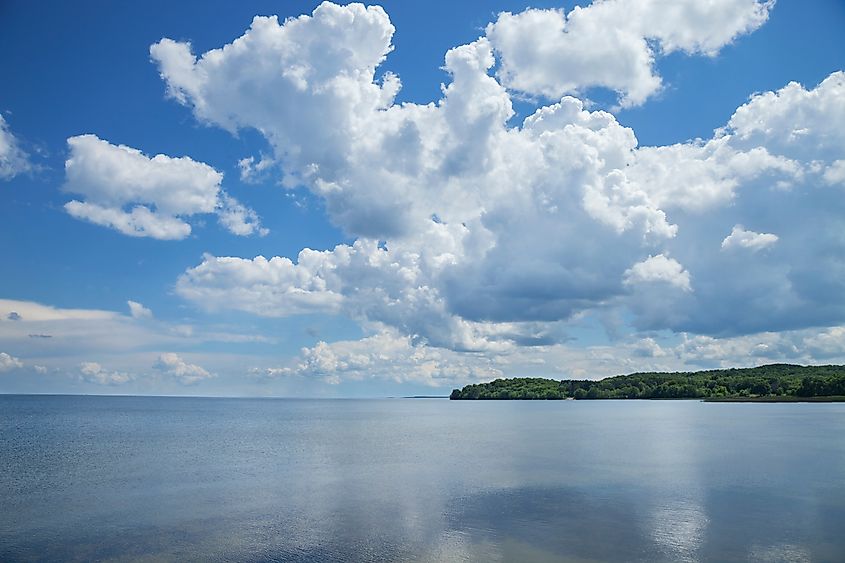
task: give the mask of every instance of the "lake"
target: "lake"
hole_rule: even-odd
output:
[[[312,400],[0,395],[0,560],[398,561],[845,561],[845,404],[726,404],[691,401],[453,401],[437,399]]]

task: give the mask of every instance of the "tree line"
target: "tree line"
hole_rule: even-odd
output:
[[[845,396],[845,366],[832,365],[820,366],[805,366],[786,364],[772,364],[751,368],[737,368],[691,372],[655,373],[637,373],[596,380],[558,380],[539,378],[521,378],[499,379],[487,383],[473,384],[452,391],[449,399],[630,399],[757,398],[798,397],[802,398],[840,396]]]

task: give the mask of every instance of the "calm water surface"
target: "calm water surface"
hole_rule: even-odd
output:
[[[309,400],[0,396],[0,560],[439,561],[845,561],[845,404],[712,404],[689,401],[452,402],[445,400]]]

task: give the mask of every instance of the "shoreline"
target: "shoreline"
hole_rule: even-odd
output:
[[[828,403],[845,402],[845,396],[825,396],[809,397],[787,396],[775,396],[745,397],[735,396],[737,397],[680,397],[666,398],[662,397],[648,398],[583,398],[577,399],[573,397],[551,398],[496,398],[486,397],[449,399],[456,401],[581,401],[587,402],[594,401],[691,401],[721,403]]]
[[[732,402],[755,403],[822,403],[845,402],[845,396],[825,396],[809,397],[787,396],[763,396],[759,397],[713,397],[701,398],[702,402]]]

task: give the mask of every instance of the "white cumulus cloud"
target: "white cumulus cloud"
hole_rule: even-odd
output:
[[[748,102],[736,110],[727,125],[727,130],[735,136],[738,144],[767,146],[770,152],[806,161],[832,162],[841,159],[845,142],[845,132],[841,125],[845,120],[845,72],[839,71],[831,74],[814,88],[808,89],[794,81],[778,90],[754,94]]]
[[[162,353],[152,367],[166,375],[173,377],[181,383],[186,385],[190,385],[214,377],[210,372],[198,365],[188,363],[175,353]]]
[[[606,0],[594,2],[586,7],[575,7],[572,11],[531,9],[515,14],[504,12],[485,30],[502,61],[497,75],[507,87],[530,94],[556,98],[565,94],[581,92],[591,87],[604,87],[618,92],[622,106],[638,105],[661,89],[662,81],[654,67],[655,58],[675,51],[712,56],[737,37],[755,30],[765,22],[774,0],[720,0],[704,2],[693,0]]]
[[[305,249],[300,254],[300,261],[297,265],[285,257],[274,257],[268,260],[262,256],[251,259],[205,256],[201,264],[189,270],[179,278],[175,288],[180,295],[208,309],[214,310],[222,307],[244,310],[260,316],[286,316],[301,313],[323,311],[337,311],[342,296],[334,292],[328,287],[324,265],[331,253],[323,253]]]
[[[770,233],[758,233],[745,229],[740,224],[733,227],[731,233],[722,241],[721,245],[722,249],[741,248],[756,251],[769,247],[778,241],[778,236]]]
[[[660,282],[675,286],[686,291],[692,291],[689,273],[678,261],[663,254],[650,256],[645,260],[635,264],[624,273],[624,283],[630,285],[642,283],[651,283]]]
[[[262,231],[257,215],[224,193],[221,187],[223,175],[210,166],[187,157],[174,158],[161,154],[149,157],[138,150],[124,145],[114,145],[93,135],[82,135],[67,139],[71,154],[65,163],[66,179],[63,190],[82,196],[82,200],[72,200],[65,205],[66,211],[74,217],[114,229],[126,235],[166,240],[183,239],[191,233],[191,226],[185,219],[196,214],[219,213],[221,224],[235,234],[246,235]]]
[[[769,153],[765,147],[754,147],[747,150],[738,150],[729,134],[705,141],[695,141],[664,146],[644,147],[637,150],[635,162],[627,174],[630,179],[643,187],[655,204],[668,212],[676,209],[695,212],[702,212],[725,205],[734,199],[739,188],[759,179],[776,178],[780,180],[794,180],[802,175],[801,164],[791,159]]]
[[[82,362],[79,367],[79,371],[82,379],[88,382],[103,385],[120,385],[130,382],[133,378],[131,374],[113,370],[108,370],[96,362]]]
[[[236,235],[243,236],[254,234],[261,236],[265,236],[269,233],[268,229],[261,226],[261,222],[257,213],[226,194],[222,194],[216,210],[220,224],[230,232]]]
[[[0,373],[23,367],[23,363],[17,358],[8,354],[9,353],[2,352],[0,355]]]

